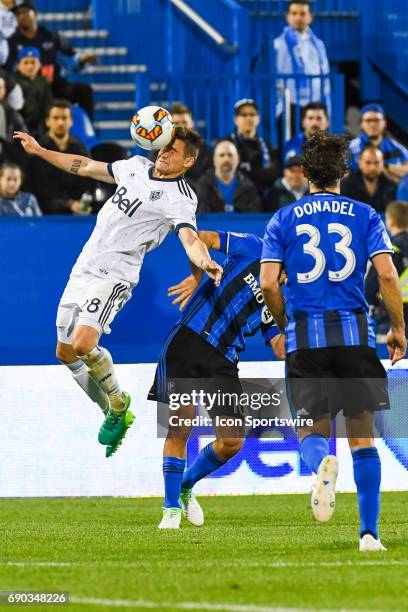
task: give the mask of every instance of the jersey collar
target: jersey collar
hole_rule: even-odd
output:
[[[339,197],[341,197],[341,194],[336,193],[329,191],[323,191],[319,192],[315,192],[307,194],[306,195],[311,197],[315,195],[329,195]]]
[[[172,178],[158,178],[154,176],[153,177],[153,172],[154,166],[150,166],[148,173],[150,180],[158,181],[163,182],[175,182],[180,180],[184,178],[184,174],[179,175],[178,177]]]

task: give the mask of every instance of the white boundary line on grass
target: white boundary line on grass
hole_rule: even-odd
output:
[[[229,566],[235,567],[280,569],[293,568],[333,567],[334,568],[343,567],[370,566],[403,566],[408,565],[408,559],[395,560],[385,559],[362,560],[328,561],[305,563],[307,562],[287,562],[281,561],[266,563],[244,563],[230,562]],[[100,567],[106,565],[110,567],[130,568],[145,567],[151,565],[156,567],[161,564],[157,562],[151,563],[145,561],[124,563],[118,562],[98,562],[94,563],[84,562],[64,562],[42,561],[0,561],[0,567],[8,566],[13,567],[73,567],[71,568],[80,567]],[[213,563],[200,562],[200,565],[213,565]]]
[[[325,609],[320,610],[300,608],[273,607],[258,605],[223,604],[219,603],[215,604],[207,602],[156,602],[141,600],[131,600],[88,598],[70,597],[70,603],[75,603],[81,605],[90,605],[116,607],[134,608],[157,609],[161,610],[165,609],[178,610],[206,610],[212,612],[379,612],[374,610],[368,611],[344,609],[331,610]]]

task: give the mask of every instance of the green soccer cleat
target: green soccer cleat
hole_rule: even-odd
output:
[[[109,449],[109,455],[107,450],[106,456],[111,456],[116,450],[121,443],[127,431],[134,421],[135,417],[132,412],[128,410],[131,400],[130,395],[124,391],[124,413],[119,414],[110,409],[99,431],[98,438],[99,443],[106,445]]]

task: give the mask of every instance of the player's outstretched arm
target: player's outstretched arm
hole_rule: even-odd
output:
[[[262,291],[266,304],[280,330],[284,330],[287,321],[285,313],[285,306],[281,288],[281,284],[280,280],[282,264],[278,262],[265,262],[261,264],[260,282]]]
[[[407,345],[403,312],[402,299],[399,278],[390,254],[386,253],[381,253],[373,257],[373,263],[378,275],[380,291],[382,295],[385,307],[389,315],[391,323],[391,328],[387,338],[387,344],[392,364],[394,364],[405,356]]]
[[[207,273],[208,276],[214,280],[216,285],[219,285],[223,271],[221,266],[216,262],[211,259],[207,246],[199,237],[195,231],[188,227],[182,227],[179,232],[178,235],[182,243],[191,262],[196,266]]]
[[[43,147],[31,136],[27,133],[16,131],[13,136],[15,140],[19,140],[25,151],[29,154],[35,155],[43,159],[54,166],[69,173],[94,179],[109,183],[115,183],[107,168],[108,164],[96,161],[84,156],[65,153],[49,150]]]
[[[168,288],[168,297],[174,297],[172,304],[179,305],[180,312],[184,309],[192,295],[201,282],[202,274],[202,270],[190,261],[192,270],[192,274],[185,278],[179,283]],[[199,231],[198,236],[207,247],[212,249],[219,250],[221,245],[220,241],[220,237],[217,232],[205,231]]]

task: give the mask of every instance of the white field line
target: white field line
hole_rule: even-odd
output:
[[[313,609],[261,606],[263,605],[228,604],[203,602],[156,602],[141,600],[131,600],[87,598],[70,597],[70,603],[75,603],[81,605],[97,605],[111,607],[138,608],[147,609],[157,609],[162,610],[166,608],[173,610],[192,610],[216,612],[379,612],[374,610],[366,611],[361,610],[339,609],[333,610],[323,609],[319,610]]]
[[[357,566],[367,567],[374,566],[403,566],[408,565],[408,559],[388,559],[385,554],[383,558],[371,559],[363,559],[314,562],[287,562],[283,561],[269,562],[249,562],[251,563],[233,561],[229,562],[229,567],[282,569],[289,568],[315,568],[324,567],[331,568],[348,567],[353,568]],[[147,561],[121,562],[112,561],[100,562],[65,562],[43,561],[0,561],[0,567],[68,567],[77,568],[84,567],[94,568],[106,566],[108,567],[125,568],[156,567],[161,565],[165,566],[169,565],[167,561],[162,562],[158,561],[151,562]],[[213,566],[213,563],[209,561],[199,561],[200,567]],[[185,565],[185,561],[173,561],[171,565]]]

